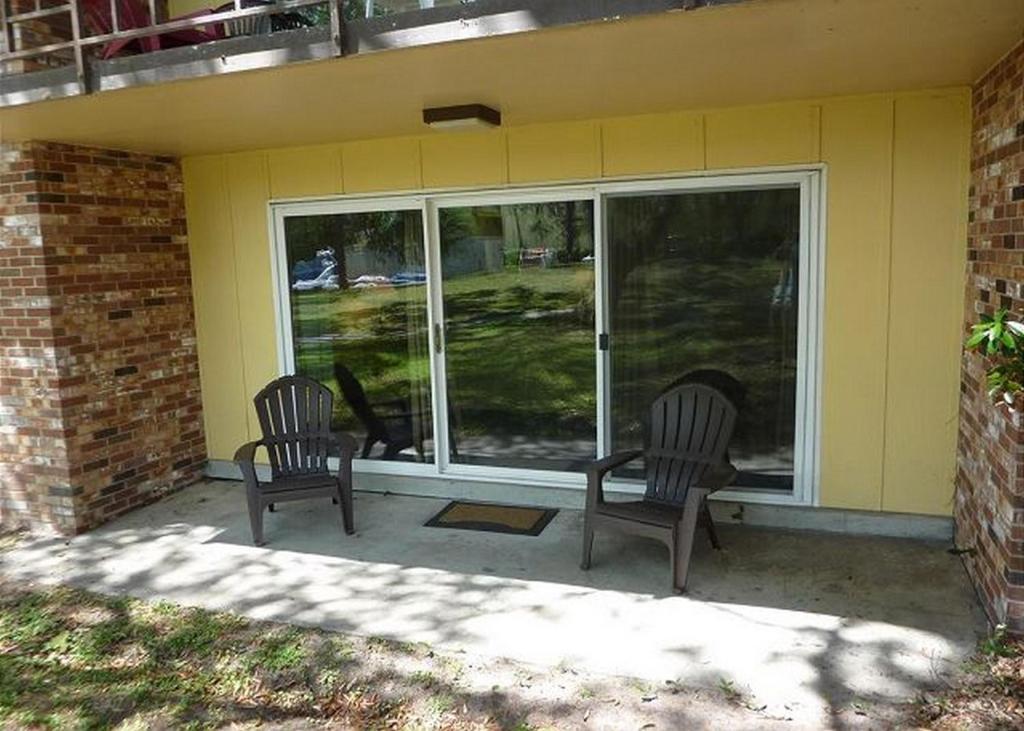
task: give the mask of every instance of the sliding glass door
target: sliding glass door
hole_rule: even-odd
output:
[[[768,188],[650,192],[609,196],[606,200],[607,252],[607,288],[610,347],[608,375],[611,451],[642,447],[648,406],[661,391],[681,382],[705,383],[725,393],[738,409],[737,427],[728,452],[741,473],[737,483],[747,488],[793,489],[798,357],[798,315],[801,226],[801,192],[798,185]]]
[[[814,245],[815,173],[780,173],[677,181],[608,184],[562,189],[283,205],[275,208],[279,313],[282,325],[282,370],[307,374],[329,385],[337,393],[335,425],[362,440],[360,469],[403,474],[436,474],[581,486],[585,466],[597,457],[644,445],[650,403],[664,390],[682,382],[704,383],[725,392],[740,412],[728,455],[741,471],[736,487],[748,495],[786,496],[806,503],[815,467],[817,255]],[[638,463],[612,476],[627,490],[643,468]]]
[[[314,378],[329,386],[336,393],[332,427],[358,437],[361,459],[394,462],[433,462],[431,397],[423,217],[420,210],[397,208],[347,212],[311,212],[279,218],[278,233],[284,244],[278,256],[279,288],[287,294],[288,308],[283,317],[294,372]]]
[[[596,385],[594,343],[594,208],[592,199],[484,204],[444,204],[437,209],[441,306],[444,329],[444,382],[448,413],[448,464],[579,472],[596,457]]]

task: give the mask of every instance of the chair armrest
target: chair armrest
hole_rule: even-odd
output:
[[[343,461],[351,461],[358,449],[358,442],[351,434],[341,432],[331,433],[328,439],[328,445],[331,452],[335,454]]]
[[[714,466],[705,474],[700,479],[694,487],[706,490],[710,493],[724,488],[733,483],[739,471],[731,464],[727,462],[723,462]]]
[[[587,467],[585,472],[589,475],[594,474],[599,477],[603,477],[606,473],[643,455],[643,450],[639,449],[634,449],[615,453],[598,460],[591,462]]]
[[[258,489],[259,485],[255,467],[255,454],[258,448],[265,445],[262,440],[247,443],[238,448],[234,456],[234,460],[240,469],[244,480],[247,487],[253,490]]]
[[[233,459],[237,463],[245,462],[250,464],[254,462],[256,450],[261,446],[264,446],[262,440],[257,440],[245,444],[238,448],[235,453]]]
[[[592,507],[604,502],[603,487],[602,483],[605,475],[615,468],[631,461],[643,455],[643,450],[637,449],[615,453],[590,463],[586,469],[587,479],[587,507]]]

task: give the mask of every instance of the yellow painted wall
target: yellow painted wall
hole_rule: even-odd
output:
[[[184,163],[207,435],[211,459],[229,459],[238,443],[258,436],[248,400],[277,370],[267,214],[269,200],[442,187],[498,187],[511,184],[780,165],[826,163],[827,176],[821,427],[821,506],[948,515],[955,451],[962,272],[965,254],[967,155],[970,127],[967,89],[818,100],[767,106],[673,113],[539,125],[478,133],[431,133],[420,136],[187,158]]]

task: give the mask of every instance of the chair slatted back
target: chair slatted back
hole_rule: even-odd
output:
[[[689,383],[676,386],[659,396],[652,406],[650,425],[650,443],[645,451],[647,479],[645,500],[677,506],[684,504],[689,487],[697,482],[711,469],[722,462],[731,438],[736,419],[736,408],[720,391],[705,385]]]
[[[269,457],[274,478],[327,472],[331,418],[333,406],[333,394],[327,387],[312,379],[301,376],[284,376],[270,383],[254,397],[254,403]]]

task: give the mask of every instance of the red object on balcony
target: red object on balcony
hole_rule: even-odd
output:
[[[145,0],[116,0],[118,30],[132,30],[154,26],[155,35],[108,42],[100,52],[99,56],[105,60],[119,55],[126,50],[143,53],[164,49],[198,44],[225,37],[222,23],[212,23],[208,26],[157,32]],[[81,4],[85,21],[93,35],[105,35],[115,32],[110,0],[84,0]],[[170,19],[175,20],[200,17],[211,14],[213,10],[207,9]]]

